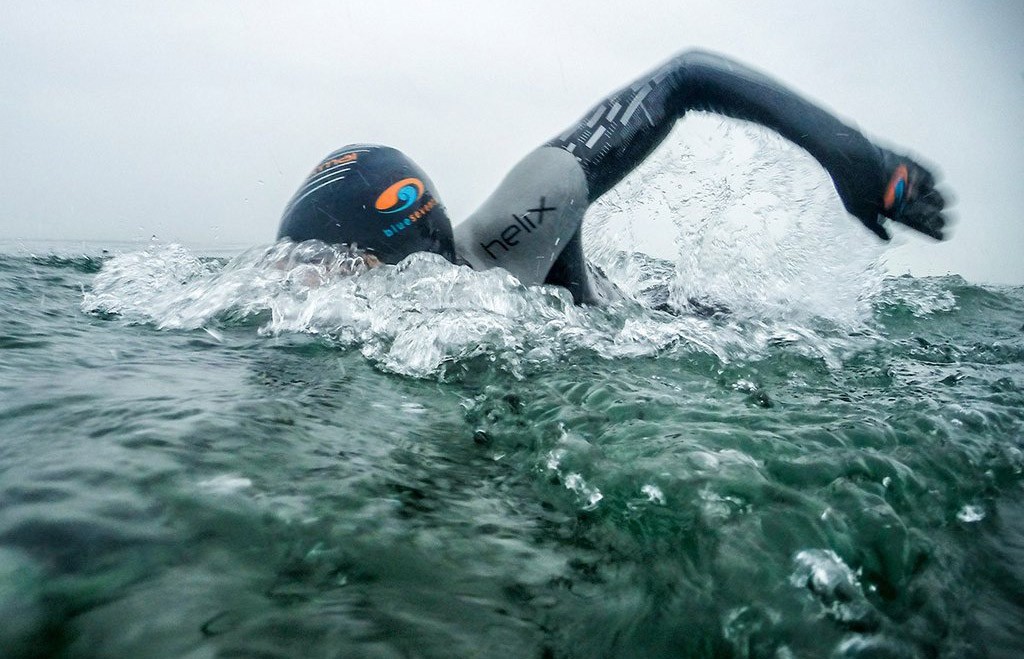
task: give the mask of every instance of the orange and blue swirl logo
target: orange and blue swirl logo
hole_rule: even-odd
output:
[[[907,166],[903,164],[899,164],[895,170],[890,180],[884,193],[883,202],[883,206],[885,210],[889,210],[896,206],[898,211],[902,205],[905,196],[909,191],[908,179],[909,175]]]
[[[424,184],[418,178],[405,178],[391,185],[379,195],[375,203],[376,210],[386,214],[397,213],[407,210],[417,202],[424,193]]]

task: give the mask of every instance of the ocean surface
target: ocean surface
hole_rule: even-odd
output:
[[[629,295],[608,309],[577,308],[558,288],[525,288],[500,270],[477,274],[422,254],[396,266],[345,275],[301,260],[294,246],[263,246],[229,259],[157,243],[105,253],[96,245],[33,254],[8,244],[0,269],[0,656],[15,657],[1015,657],[1024,650],[1024,288],[974,285],[956,276],[921,278],[861,274],[861,296],[831,289],[830,308],[794,296],[787,306],[747,284],[695,309],[678,281],[679,267],[635,254],[607,257],[603,265]]]
[[[980,285],[954,275],[928,278],[886,275],[884,250],[844,215],[811,163],[778,155],[778,143],[755,138],[728,142],[751,158],[692,142],[604,199],[584,226],[588,254],[622,290],[622,300],[606,308],[579,308],[556,287],[527,288],[499,270],[477,273],[419,254],[395,266],[367,270],[348,253],[313,246],[259,245],[243,251],[151,243],[147,245],[0,243],[0,658],[520,657],[1007,658],[1024,655],[1024,287]],[[670,249],[663,259],[630,248],[652,234]]]

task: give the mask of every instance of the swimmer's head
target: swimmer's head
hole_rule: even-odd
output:
[[[344,147],[327,156],[311,173],[285,209],[277,237],[296,241],[315,240],[359,246],[385,263],[395,264],[412,253],[423,251],[439,254],[454,262],[455,256],[451,223],[431,181],[419,167],[397,149],[379,145],[357,144]]]

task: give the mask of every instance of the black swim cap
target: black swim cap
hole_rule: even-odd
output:
[[[394,264],[414,252],[425,251],[439,254],[454,262],[455,256],[451,223],[431,181],[419,167],[397,149],[379,145],[357,144],[344,147],[330,154],[315,168],[285,209],[277,238],[289,238],[295,241],[314,240],[353,245],[372,253],[384,262]]]

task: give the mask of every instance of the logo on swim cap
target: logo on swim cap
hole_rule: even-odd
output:
[[[379,195],[375,203],[375,207],[379,212],[387,214],[402,212],[412,207],[424,193],[424,185],[419,178],[407,178],[396,182]]]

